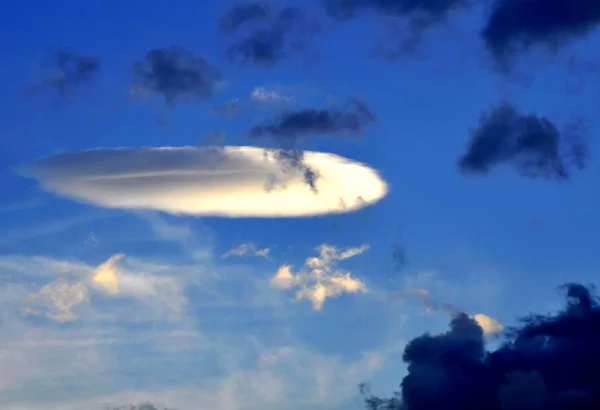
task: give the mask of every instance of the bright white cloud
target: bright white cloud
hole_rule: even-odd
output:
[[[27,297],[23,300],[22,313],[25,315],[37,315],[41,314],[40,308],[45,312],[45,316],[54,321],[64,323],[76,320],[77,316],[73,310],[78,305],[89,300],[89,295],[88,288],[82,283],[70,283],[66,280],[61,278],[46,285],[37,292]]]
[[[175,214],[239,217],[291,217],[350,212],[375,203],[387,195],[388,187],[376,171],[363,164],[333,154],[305,151],[303,163],[319,174],[316,184],[317,194],[306,184],[301,170],[283,169],[276,156],[262,148],[228,146],[219,149],[190,147],[167,148],[131,148],[97,149],[61,154],[43,159],[24,170],[24,174],[37,179],[46,190],[99,206],[111,208],[158,210]],[[277,190],[265,189],[274,177],[283,184]]]
[[[361,254],[368,249],[367,244],[357,248],[351,248],[341,251],[334,247],[324,244],[317,248],[319,256],[306,259],[304,267],[296,274],[292,273],[290,265],[282,265],[271,279],[271,286],[285,290],[298,288],[295,295],[296,300],[307,299],[312,303],[314,311],[321,310],[327,298],[337,297],[344,293],[364,293],[368,290],[366,284],[359,279],[352,277],[350,273],[337,267],[337,262]]]
[[[242,257],[243,256],[251,256],[268,257],[270,252],[270,248],[266,248],[258,249],[254,243],[246,243],[248,244],[243,244],[224,253],[220,258],[225,259],[234,256]]]
[[[479,313],[472,316],[472,317],[479,325],[483,330],[485,335],[491,335],[499,333],[503,330],[503,326],[500,322],[493,318],[489,316],[484,314]]]
[[[92,282],[97,285],[106,292],[111,295],[116,295],[119,291],[119,279],[116,270],[116,266],[119,261],[124,258],[125,254],[117,254],[110,257],[107,261],[103,263],[96,269],[92,278]]]

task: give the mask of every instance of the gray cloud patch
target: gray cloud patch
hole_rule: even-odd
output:
[[[225,55],[228,60],[241,62],[248,65],[257,65],[274,66],[282,60],[304,50],[308,42],[318,28],[317,24],[300,8],[289,6],[278,8],[267,2],[255,1],[234,5],[220,18],[220,33],[231,40],[226,50]]]
[[[589,33],[600,25],[600,3],[596,0],[582,0],[572,1],[560,0],[526,1],[495,0],[490,14],[481,35],[488,49],[501,70],[509,72],[511,59],[517,54],[528,50],[534,46],[543,46],[553,51],[559,50],[574,38],[581,37]]]
[[[47,74],[42,81],[30,89],[34,92],[45,90],[54,90],[60,97],[64,97],[76,89],[91,82],[95,78],[99,71],[101,66],[99,59],[92,56],[78,55],[68,50],[60,50],[54,56],[52,60],[52,66]]]
[[[168,48],[155,48],[148,51],[142,61],[135,63],[133,68],[134,80],[133,90],[145,94],[156,94],[162,96],[166,104],[172,108],[180,99],[205,99],[211,96],[217,85],[222,78],[221,72],[214,66],[201,57],[181,46],[172,46]]]
[[[471,137],[465,154],[459,159],[458,164],[461,171],[468,174],[486,174],[494,167],[507,162],[515,167],[523,176],[553,178],[565,180],[570,178],[573,168],[582,169],[586,166],[589,155],[589,149],[583,134],[582,124],[573,124],[562,132],[547,118],[519,112],[516,107],[504,101],[482,115],[476,128],[471,131]]]

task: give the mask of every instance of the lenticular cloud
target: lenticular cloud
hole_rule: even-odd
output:
[[[57,194],[99,206],[111,208],[158,210],[174,214],[234,217],[291,217],[350,212],[375,203],[387,194],[387,186],[377,172],[365,165],[330,153],[304,151],[304,162],[319,175],[314,192],[305,182],[301,171],[282,167],[274,153],[259,147],[229,146],[220,148],[202,147],[108,148],[71,152],[41,159],[24,170],[25,175],[38,180],[44,189]],[[281,182],[274,190],[265,188],[274,177]]]

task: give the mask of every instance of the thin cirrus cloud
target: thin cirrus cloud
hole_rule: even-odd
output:
[[[24,175],[37,179],[45,190],[101,207],[143,210],[156,210],[178,215],[195,215],[231,217],[297,217],[350,212],[378,202],[388,193],[387,184],[376,171],[363,164],[329,153],[304,151],[304,162],[320,176],[316,182],[317,193],[306,186],[302,173],[282,169],[276,157],[269,154],[270,150],[254,147],[241,147],[228,146],[217,149],[210,147],[114,148],[77,151],[45,158],[21,170]],[[265,189],[274,175],[280,183],[276,189]]]
[[[290,290],[294,288],[298,288],[295,295],[296,300],[306,299],[310,301],[315,311],[321,310],[327,298],[334,298],[346,293],[366,293],[367,285],[362,281],[354,277],[348,272],[337,267],[337,262],[359,255],[370,248],[366,245],[341,251],[335,247],[324,244],[317,248],[319,255],[306,259],[304,267],[295,275],[292,271],[290,265],[282,265],[271,279],[271,285],[276,288],[284,290]]]
[[[224,253],[221,257],[222,259],[226,259],[233,256],[241,257],[246,256],[256,256],[263,257],[267,258],[270,252],[270,248],[258,249],[254,243],[246,243],[248,244],[243,244]]]

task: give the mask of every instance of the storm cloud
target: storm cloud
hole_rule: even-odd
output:
[[[562,131],[548,119],[534,114],[524,114],[513,105],[506,102],[502,102],[481,115],[478,126],[472,130],[466,153],[458,161],[458,166],[464,174],[486,174],[493,168],[501,164],[508,163],[517,169],[521,175],[529,177],[542,177],[563,180],[570,178],[573,168],[582,169],[586,167],[589,151],[583,132],[582,124],[573,124]]]
[[[463,313],[457,313],[450,322],[449,330],[439,335],[424,334],[407,343],[402,360],[408,364],[408,373],[401,383],[401,390],[391,398],[380,398],[367,393],[365,404],[367,409],[412,410],[477,410],[481,409],[498,410],[536,409],[541,410],[590,410],[600,408],[600,387],[598,383],[600,375],[600,306],[591,289],[582,285],[571,283],[562,287],[566,294],[566,307],[556,314],[532,315],[521,320],[519,325],[508,330],[501,346],[493,351],[486,351],[483,330],[474,319]]]
[[[506,71],[510,71],[510,64],[516,55],[527,51],[535,46],[542,46],[553,52],[558,51],[574,39],[582,37],[592,32],[600,23],[600,2],[593,0],[580,0],[576,1],[554,0],[525,1],[495,0],[490,14],[481,33],[486,46],[500,69]]]
[[[135,63],[133,69],[134,80],[132,90],[136,93],[144,95],[161,95],[168,107],[174,107],[181,99],[205,99],[211,96],[222,78],[221,71],[201,57],[196,55],[186,48],[179,46],[172,46],[168,48],[155,48],[148,51],[143,60]]]

